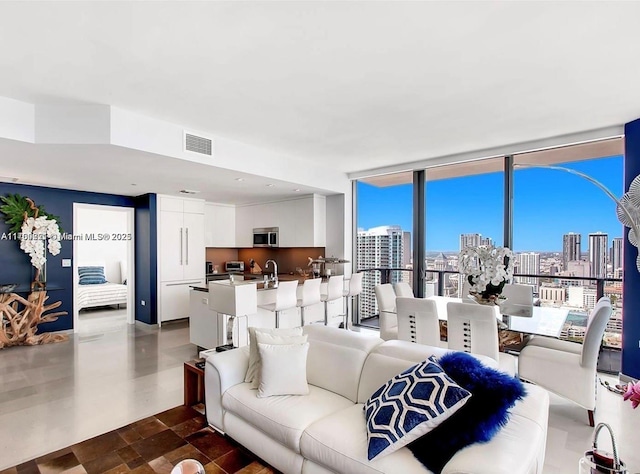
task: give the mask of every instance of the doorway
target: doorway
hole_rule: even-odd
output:
[[[134,209],[126,207],[73,203],[73,246],[74,332],[94,334],[124,329],[128,325],[135,322],[134,287]]]

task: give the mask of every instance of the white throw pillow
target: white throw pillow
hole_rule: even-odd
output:
[[[307,395],[309,391],[306,374],[307,356],[310,343],[298,344],[276,345],[258,343],[259,352],[261,359],[260,381],[257,396],[263,398],[279,395]]]
[[[279,328],[277,329],[249,327],[249,342],[250,346],[249,363],[248,369],[245,378],[245,382],[252,383],[252,388],[257,388],[259,381],[260,365],[259,367],[260,359],[256,337],[256,330],[264,334],[272,334],[284,337],[289,336],[302,336],[302,327],[292,328]]]

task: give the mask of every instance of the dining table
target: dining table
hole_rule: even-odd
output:
[[[530,335],[541,335],[555,338],[559,338],[569,313],[568,309],[544,306],[514,305],[516,304],[503,304],[494,306],[496,314],[496,319],[500,324],[500,329],[503,329]],[[463,302],[462,298],[439,296],[431,296],[426,298],[436,302],[437,311],[439,320],[443,321],[447,321],[447,304],[450,302]],[[469,304],[478,304],[471,301]]]

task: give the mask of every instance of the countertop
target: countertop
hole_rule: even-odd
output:
[[[272,290],[275,288],[264,288],[263,284],[262,275],[256,274],[244,273],[245,280],[237,280],[234,284],[252,283],[256,283],[258,287],[258,291]],[[278,274],[278,281],[298,281],[301,286],[304,282],[304,281],[312,277],[308,276],[307,277],[300,275],[286,273],[282,274]],[[194,285],[196,286],[191,286],[192,289],[204,292],[208,292],[208,286]],[[323,276],[322,281],[325,282],[329,279]],[[219,273],[214,275],[223,276],[224,274]],[[216,281],[211,281],[211,283],[216,283]],[[239,275],[237,272],[233,275]],[[253,277],[250,279],[246,278],[248,277]],[[224,281],[227,279],[221,279]]]

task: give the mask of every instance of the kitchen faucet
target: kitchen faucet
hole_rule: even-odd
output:
[[[274,288],[278,287],[278,268],[277,264],[274,260],[270,259],[266,261],[265,265],[265,269],[267,269],[269,265],[270,261],[272,263],[274,268],[274,272],[270,278],[270,281],[273,281],[273,286]]]

